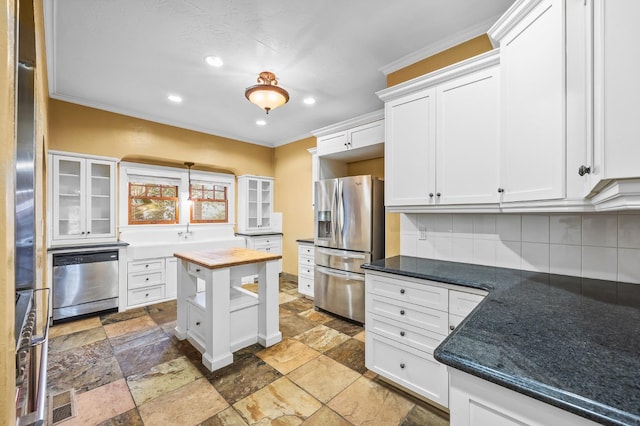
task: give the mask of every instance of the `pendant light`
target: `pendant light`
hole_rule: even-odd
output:
[[[286,90],[278,86],[275,74],[268,71],[262,71],[257,80],[259,84],[246,88],[245,95],[248,100],[266,111],[267,115],[272,110],[287,103],[289,100],[289,95]]]
[[[188,200],[190,201],[192,200],[191,195],[191,167],[196,163],[192,162],[184,162],[184,165],[188,167]]]

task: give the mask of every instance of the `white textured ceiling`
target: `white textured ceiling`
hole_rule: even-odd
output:
[[[277,146],[310,136],[312,130],[383,108],[374,92],[385,87],[385,74],[379,69],[420,59],[439,47],[444,48],[484,32],[498,16],[512,4],[514,0],[278,0],[260,2],[255,0],[44,0],[50,97],[158,122],[263,145]],[[259,73],[265,69],[277,75],[280,85],[290,92],[290,102],[267,115],[244,98],[244,89],[254,84]],[[207,55],[220,56],[224,62],[223,68],[212,68],[203,61]],[[184,101],[177,106],[166,99],[171,92],[181,95]],[[305,96],[313,96],[318,101],[312,107],[301,103]],[[254,125],[258,118],[266,118],[267,126]]]

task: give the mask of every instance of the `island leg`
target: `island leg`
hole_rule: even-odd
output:
[[[282,335],[279,329],[279,264],[278,259],[260,263],[258,275],[258,294],[259,298],[258,321],[258,342],[266,348],[282,341]]]
[[[188,323],[188,313],[187,298],[196,294],[197,290],[197,279],[188,273],[188,262],[184,260],[180,260],[178,268],[177,287],[177,317],[176,326],[174,329],[174,334],[179,340],[183,340],[187,337]]]
[[[233,362],[233,356],[230,350],[230,268],[219,269],[207,270],[205,282],[205,301],[206,305],[205,324],[206,350],[202,357],[203,364],[212,372]]]

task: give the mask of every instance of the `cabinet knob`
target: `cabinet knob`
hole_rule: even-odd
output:
[[[498,193],[504,193],[504,188],[498,188]]]
[[[200,272],[201,271],[198,267],[196,270],[196,272]]]
[[[452,332],[455,328],[455,326],[454,325],[450,325],[449,328]]]
[[[145,264],[145,268],[149,268],[149,267],[148,263],[146,266]]]
[[[90,234],[91,232],[92,231],[87,231],[87,234]]]
[[[440,197],[441,195],[441,194],[439,191],[437,194],[436,192],[436,197]]]
[[[148,276],[145,280],[145,281],[149,281],[149,280]]]
[[[400,315],[405,315],[405,311],[403,310],[401,310],[400,313]]]
[[[401,363],[400,366],[401,369],[404,369],[405,368],[405,364],[403,363]]]
[[[578,172],[578,173],[580,176],[584,176],[586,174],[590,174],[591,170],[591,168],[583,165],[579,167]]]
[[[404,331],[400,331],[400,336],[404,337],[405,336],[405,332]]]
[[[194,324],[199,327],[201,323],[200,321],[199,321]]]
[[[147,293],[146,292],[145,297],[149,297],[149,293]]]
[[[84,235],[86,233],[83,231],[82,230],[81,235]]]
[[[401,294],[405,294],[405,289],[401,289],[400,292]]]
[[[429,197],[432,198],[433,198],[434,194],[433,193],[429,193]]]

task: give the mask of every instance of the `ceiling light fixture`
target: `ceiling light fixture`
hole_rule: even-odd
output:
[[[268,123],[266,121],[262,119],[258,119],[256,122],[256,125],[260,126],[264,126]]]
[[[316,103],[316,101],[315,99],[311,97],[308,97],[303,100],[304,104],[308,105],[312,105]]]
[[[168,100],[175,103],[181,103],[183,98],[178,95],[172,94],[167,96]]]
[[[267,115],[272,110],[287,103],[289,100],[289,95],[287,91],[277,85],[278,83],[275,74],[267,71],[262,71],[257,80],[259,84],[246,88],[245,95],[248,100],[266,111]]]

